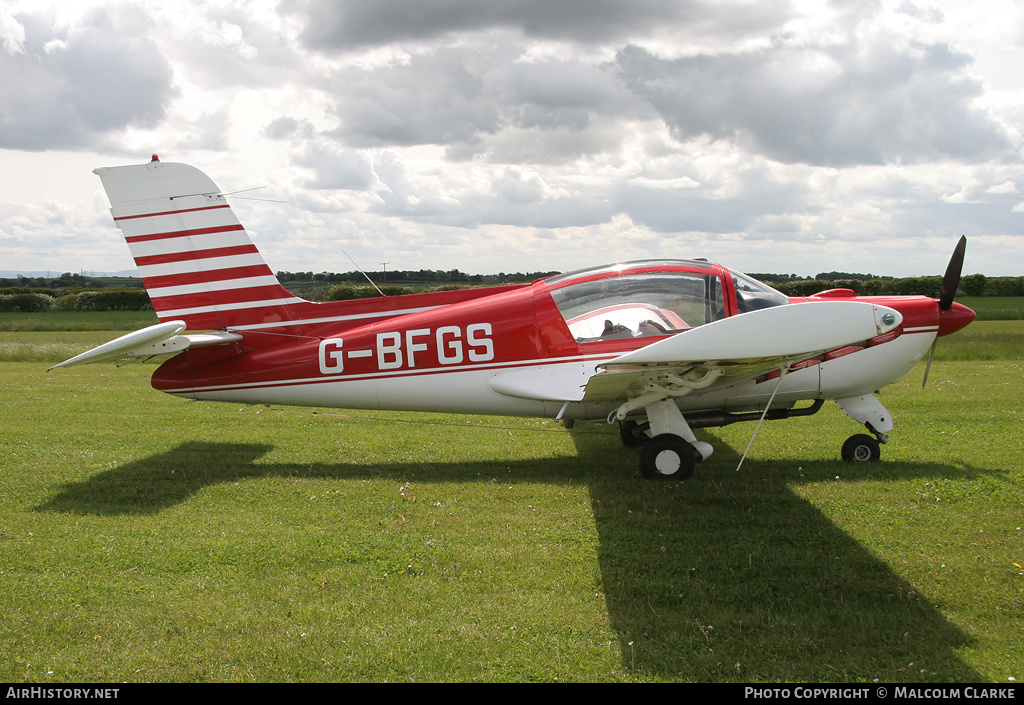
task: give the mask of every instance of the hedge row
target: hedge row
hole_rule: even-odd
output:
[[[368,285],[360,286],[349,284],[340,284],[317,290],[304,292],[299,296],[307,296],[310,300],[325,301],[336,301],[377,297],[380,295],[376,289]],[[386,296],[395,296],[418,293],[426,293],[464,289],[469,287],[457,284],[439,285],[426,288],[415,288],[393,285],[386,285],[379,288]]]
[[[809,296],[824,290],[836,288],[850,288],[858,295],[920,295],[938,298],[941,287],[942,278],[938,276],[929,276],[886,280],[874,279],[865,281],[852,279],[830,281],[826,280],[797,280],[786,282],[771,283],[773,287],[790,296]],[[1006,277],[990,278],[980,274],[962,276],[958,292],[958,296],[1024,296],[1024,277]]]
[[[30,313],[48,311],[131,311],[152,310],[151,302],[146,292],[141,289],[121,289],[117,290],[87,291],[77,293],[67,294],[55,298],[47,294],[37,292],[8,294],[0,295],[0,312],[26,312]]]

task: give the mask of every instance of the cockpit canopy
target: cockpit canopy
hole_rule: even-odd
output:
[[[550,292],[573,337],[580,343],[628,338],[669,335],[700,326],[732,314],[789,303],[784,295],[746,276],[706,262],[686,260],[653,260],[626,263],[572,272],[546,279],[544,283],[554,287]],[[729,276],[736,296],[737,311],[728,310],[723,282],[724,276]]]

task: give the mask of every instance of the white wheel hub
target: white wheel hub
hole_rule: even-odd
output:
[[[670,450],[665,450],[658,454],[655,460],[655,466],[660,474],[665,475],[672,475],[679,471],[682,464],[682,460],[677,452]]]

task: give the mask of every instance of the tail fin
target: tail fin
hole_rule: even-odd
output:
[[[245,325],[294,320],[295,304],[304,303],[281,286],[213,181],[199,170],[186,164],[161,162],[155,157],[149,164],[94,169],[108,196],[114,221],[123,233],[160,321],[184,320],[190,330],[210,330]]]

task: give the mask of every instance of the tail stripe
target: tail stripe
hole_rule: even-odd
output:
[[[122,228],[122,221],[132,220],[162,216],[173,215],[177,216],[185,213],[189,213],[219,209],[230,208],[228,204],[208,206],[187,209],[130,215],[126,215],[114,216],[115,223]]]
[[[222,291],[236,289],[245,289],[259,287],[276,287],[278,283],[276,276],[270,275],[235,279],[211,280],[207,282],[161,287],[155,287],[151,285],[148,291],[151,298],[166,297],[203,293],[210,291]]]
[[[151,265],[190,261],[200,261],[212,258],[228,258],[236,255],[255,254],[259,257],[259,252],[255,245],[243,245],[234,247],[228,247],[206,250],[179,252],[147,256],[136,256],[135,261],[140,268]],[[200,268],[194,271],[201,271]]]
[[[128,244],[175,238],[178,238],[220,233],[232,231],[243,231],[244,227],[240,224],[233,225],[213,227],[201,229],[178,231],[126,237]]]
[[[216,231],[203,233],[193,238],[187,232],[181,237],[152,240],[129,243],[135,258],[158,255],[181,253],[195,250],[202,251],[239,246],[254,246],[246,234],[244,230],[232,228],[231,230],[217,229]]]
[[[116,218],[116,223],[130,243],[132,238],[160,233],[181,232],[216,227],[239,226],[239,222],[229,207],[217,207],[185,209],[179,212],[163,211],[145,216],[140,215]]]
[[[139,264],[140,274],[148,285],[149,277],[175,277],[180,274],[193,273],[201,274],[207,272],[248,267],[268,267],[259,253],[209,258],[202,260],[196,260],[165,263],[156,263],[145,265]]]
[[[214,275],[209,267],[204,267],[204,271],[190,272],[180,272],[175,274],[160,276],[147,276],[146,283],[151,293],[155,290],[176,286],[181,286],[200,283],[214,280]],[[240,280],[271,275],[273,274],[268,265],[258,265],[257,266],[224,268],[216,270],[215,281],[221,281]],[[213,260],[205,260],[206,264]]]

